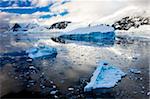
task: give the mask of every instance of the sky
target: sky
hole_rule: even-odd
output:
[[[118,15],[115,13],[120,13],[124,11],[131,13],[133,10],[133,12],[141,10],[141,9],[148,10],[150,5],[150,0],[0,0],[0,27],[14,23],[34,22],[37,23],[47,25],[49,25],[55,22],[66,20],[67,21],[72,21],[78,23],[86,23],[84,24],[91,23],[97,21],[101,20],[99,19],[104,19],[108,17]]]

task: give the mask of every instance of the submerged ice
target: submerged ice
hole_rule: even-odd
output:
[[[99,66],[97,68],[93,74],[93,76],[91,78],[89,83],[84,87],[84,91],[91,91],[96,89],[111,88],[115,86],[119,80],[121,80],[122,77],[125,76],[125,73],[118,68],[108,64],[107,62],[101,62]]]
[[[51,47],[47,46],[38,46],[40,47],[35,47],[27,50],[26,53],[28,53],[28,57],[33,58],[31,59],[40,58],[50,58],[48,57],[52,58],[56,57],[57,53],[57,52],[56,48]]]

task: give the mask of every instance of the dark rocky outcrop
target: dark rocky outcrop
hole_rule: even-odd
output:
[[[16,31],[20,30],[18,29],[22,27],[17,23],[15,23],[13,27],[12,26],[11,30]]]
[[[65,29],[68,25],[69,23],[70,25],[71,21],[61,21],[63,22],[59,22],[52,24],[50,28],[48,29]]]
[[[52,37],[54,38],[50,38],[55,42],[56,42],[65,44],[65,40],[61,39],[63,38],[57,37]]]
[[[132,17],[126,16],[128,17],[125,17],[118,21],[113,24],[112,27],[114,27],[116,31],[117,30],[128,30],[132,27],[137,28],[142,25],[150,25],[150,17],[139,17],[141,16],[136,17]]]

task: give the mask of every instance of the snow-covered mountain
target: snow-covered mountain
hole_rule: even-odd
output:
[[[19,31],[25,32],[29,32],[38,31],[36,32],[41,31],[49,31],[54,29],[57,30],[61,30],[67,28],[67,26],[72,22],[70,21],[60,21],[62,22],[57,22],[51,25],[46,25],[48,26],[37,24],[39,23],[15,23],[10,26],[10,31],[15,32],[21,32]]]
[[[87,26],[83,26],[76,24],[78,23],[73,23],[70,21],[60,21],[62,22],[57,22],[50,25],[41,25],[37,23],[16,23],[12,25],[11,26],[10,30],[14,32],[21,31],[26,32],[41,31],[50,31],[55,30],[53,31],[57,30],[56,31],[58,30],[63,31],[68,30],[72,30],[72,28],[74,29],[84,27],[94,26],[100,24],[101,24],[101,22],[94,25],[92,24],[87,24]],[[109,25],[113,27],[114,27],[115,30],[129,30],[131,28],[135,28],[135,29],[140,27],[141,26],[150,25],[150,17],[134,16],[135,17],[131,16],[127,16],[125,17],[120,20],[118,20],[112,24],[107,24],[105,25]]]
[[[14,23],[16,24],[12,24],[10,27],[10,31],[16,32],[21,31],[28,31],[32,29],[34,29],[40,27],[38,24],[34,23]]]
[[[63,22],[58,22],[51,25],[49,29],[64,29],[72,22],[70,21],[61,21]]]
[[[150,17],[142,17],[140,16],[136,17],[129,16],[122,18],[122,19],[115,22],[112,26],[113,27],[117,30],[128,30],[132,27],[137,28],[141,26],[142,25],[150,25]]]
[[[86,1],[76,1],[72,0],[71,2],[67,3],[56,3],[49,8],[52,11],[50,12],[56,13],[66,10],[68,13],[63,16],[60,15],[48,18],[49,19],[37,19],[33,21],[25,23],[24,22],[18,23],[16,24],[19,24],[19,27],[14,27],[15,23],[14,22],[10,29],[15,31],[14,32],[22,31],[27,33],[30,32],[46,32],[44,31],[51,32],[58,32],[71,31],[79,28],[92,26],[96,26],[102,24],[104,24],[109,25],[113,27],[118,31],[118,30],[123,31],[123,30],[127,31],[136,30],[141,31],[141,28],[146,25],[147,26],[149,26],[150,24],[150,12],[149,7],[146,7],[133,4],[131,5],[125,5],[119,2],[115,2],[118,4],[114,4],[113,1],[104,1],[102,5],[101,3],[103,2],[97,1],[93,2],[89,0],[90,1],[84,2]],[[45,14],[49,14],[47,13],[41,12],[37,12],[36,15],[39,13]],[[111,4],[111,6],[109,7],[107,6]],[[16,29],[12,29],[13,28],[18,28]],[[23,17],[27,17],[29,16],[25,16]],[[33,15],[35,15],[36,14],[32,14]]]

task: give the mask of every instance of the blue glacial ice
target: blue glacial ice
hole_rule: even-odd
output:
[[[103,89],[107,88],[106,89],[114,87],[116,84],[117,86],[117,82],[120,81],[123,76],[125,76],[125,73],[118,68],[114,66],[109,65],[107,62],[101,62],[100,64],[94,72],[92,77],[91,78],[89,83],[84,87],[84,91],[87,92],[98,89]]]
[[[114,29],[110,26],[102,25],[98,25],[100,26],[94,26],[90,27],[80,28],[73,30],[69,32],[67,32],[62,35],[58,37],[58,39],[67,41],[68,43],[68,40],[73,41],[79,41],[81,43],[83,42],[93,44],[102,46],[105,45],[113,45],[115,40],[115,34]]]
[[[55,58],[57,56],[57,52],[56,48],[45,46],[40,46],[38,47],[34,47],[27,50],[26,49],[26,53],[28,53],[28,57],[33,58],[31,59],[44,58]]]

